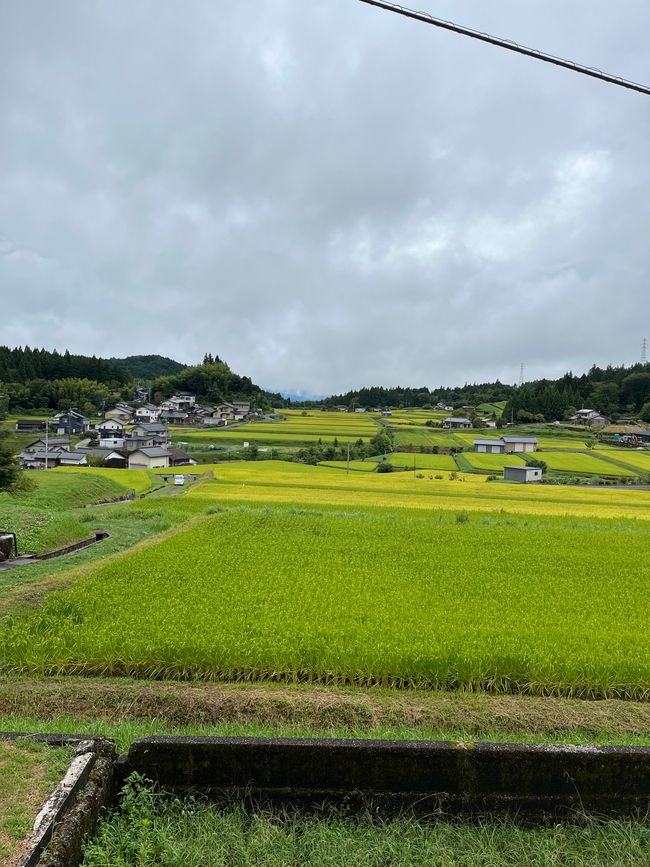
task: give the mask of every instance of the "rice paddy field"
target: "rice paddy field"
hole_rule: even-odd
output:
[[[405,453],[395,452],[384,456],[375,457],[369,460],[378,462],[385,458],[386,461],[395,467],[399,468],[416,469],[430,469],[452,471],[459,469],[452,455]]]
[[[318,466],[347,470],[359,472],[372,472],[376,471],[377,465],[375,462],[369,460],[367,461],[355,461],[351,460],[349,463],[345,461],[325,461],[319,462]]]
[[[258,422],[211,429],[187,429],[175,432],[173,440],[188,442],[192,444],[240,444],[245,441],[280,446],[294,447],[317,442],[330,443],[337,439],[340,443],[371,439],[380,429],[369,414],[341,413],[312,410],[308,411],[284,410],[282,420],[271,422]]]
[[[524,460],[516,454],[493,454],[468,452],[463,454],[463,458],[474,468],[478,470],[488,471],[497,473],[502,471],[505,466],[511,466],[524,465]]]
[[[612,462],[603,459],[592,452],[579,453],[569,452],[553,452],[547,451],[540,453],[539,458],[545,462],[550,470],[574,473],[580,473],[610,476],[631,477],[637,474],[633,469],[627,469]]]
[[[463,481],[416,479],[409,472],[379,475],[271,462],[216,465],[213,479],[197,484],[173,506],[186,511],[190,523],[108,561],[79,569],[69,586],[45,597],[40,607],[14,613],[0,628],[0,670],[6,674],[128,676],[158,678],[329,683],[631,698],[650,697],[650,659],[647,620],[650,590],[646,565],[650,531],[650,493],[644,491],[513,486],[489,483],[479,476]],[[147,499],[133,508],[160,509],[165,500]]]

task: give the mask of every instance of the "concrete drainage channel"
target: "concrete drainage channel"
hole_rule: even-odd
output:
[[[588,812],[604,816],[647,816],[650,808],[650,747],[598,747],[446,742],[305,739],[148,737],[134,742],[127,755],[117,756],[112,741],[55,735],[24,735],[57,746],[74,744],[76,749],[66,777],[53,792],[37,819],[28,851],[19,867],[76,867],[80,862],[83,842],[93,835],[103,813],[117,802],[121,786],[133,771],[180,795],[192,791],[211,796],[235,795],[251,806],[270,803],[302,809],[334,805],[353,811],[371,806],[376,813],[388,816],[408,814],[422,818],[452,815],[469,818],[487,814],[508,815],[531,824]],[[4,738],[24,737],[15,733],[0,734]]]
[[[72,554],[112,537],[107,531],[95,531],[93,537],[81,541],[57,550],[40,555],[33,555],[13,556],[11,551],[17,552],[16,538],[14,533],[0,534],[0,570],[13,568]],[[5,555],[1,546],[5,539],[11,540],[11,550],[6,542],[4,547],[5,551],[9,549],[9,553]]]

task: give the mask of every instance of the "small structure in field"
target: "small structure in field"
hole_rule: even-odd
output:
[[[475,453],[498,454],[505,454],[505,444],[502,439],[488,439],[478,438],[473,441],[474,449]]]
[[[501,436],[501,439],[504,444],[504,449],[505,453],[534,452],[538,450],[538,441],[536,437]]]
[[[542,479],[542,470],[540,467],[522,466],[506,466],[504,469],[504,480],[514,482],[521,483],[540,482]]]

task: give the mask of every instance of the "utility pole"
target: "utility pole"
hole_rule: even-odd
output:
[[[347,456],[346,471],[346,475],[349,475],[350,469],[350,444],[348,441],[347,446]]]
[[[44,469],[47,470],[48,468],[48,459],[49,437],[49,419],[46,419],[45,424],[45,464]]]

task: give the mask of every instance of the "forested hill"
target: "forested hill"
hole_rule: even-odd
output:
[[[465,405],[476,407],[483,403],[507,402],[503,415],[505,420],[524,421],[548,421],[563,420],[581,408],[591,408],[614,420],[623,416],[635,416],[650,422],[650,365],[637,364],[630,367],[621,366],[601,368],[594,365],[587,373],[577,376],[570,372],[556,380],[544,379],[528,382],[519,387],[498,382],[466,385],[455,388],[393,388],[373,387],[331,396],[318,404],[327,407],[342,405],[348,407],[430,407],[439,402],[458,408]]]
[[[172,376],[185,369],[186,365],[164,356],[155,354],[151,355],[135,355],[122,358],[109,358],[108,362],[124,369],[135,379],[142,380],[152,380],[162,376]]]
[[[66,351],[62,353],[27,347],[11,348],[0,345],[0,382],[25,384],[35,380],[89,379],[99,383],[112,383],[119,387],[127,384],[131,378],[130,374],[123,368],[109,361],[93,356],[74,355]]]
[[[397,386],[392,388],[378,387],[365,388],[326,398],[321,404],[327,407],[332,407],[337,405],[370,407],[417,407],[430,406],[440,402],[453,406],[464,404],[475,406],[481,403],[491,403],[507,400],[515,389],[511,386],[498,382],[468,385],[452,388],[440,388],[431,390],[427,387],[415,388]]]

